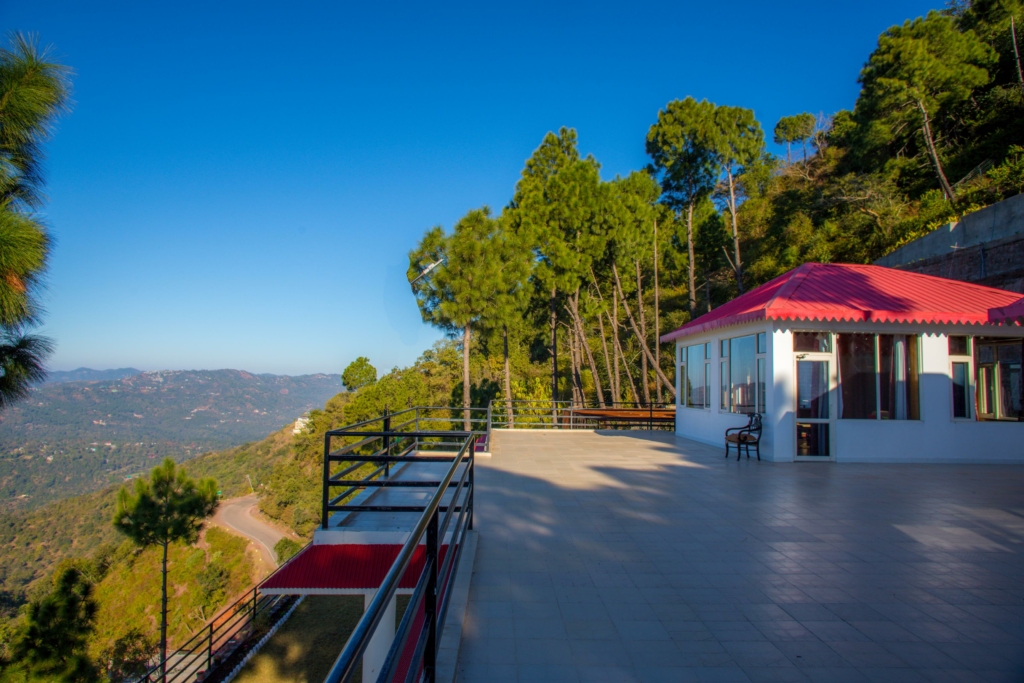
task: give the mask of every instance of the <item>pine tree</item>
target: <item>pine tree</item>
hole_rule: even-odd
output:
[[[158,546],[162,547],[161,586],[160,649],[162,679],[166,677],[167,649],[167,576],[168,546],[174,542],[194,543],[204,522],[217,508],[217,485],[213,479],[193,480],[168,457],[161,465],[153,469],[149,480],[136,479],[134,495],[125,488],[120,489],[113,521],[114,527],[141,547]]]
[[[44,378],[43,360],[52,350],[52,343],[45,338],[29,334],[26,330],[39,322],[39,307],[36,299],[41,277],[45,271],[51,243],[48,232],[36,212],[43,205],[42,146],[50,135],[56,118],[67,109],[70,89],[68,68],[50,60],[47,51],[41,50],[30,37],[15,33],[8,48],[0,49],[0,373],[0,411],[26,395],[30,385]]]
[[[92,596],[93,586],[76,567],[68,567],[54,576],[54,589],[41,599],[31,602],[27,607],[25,623],[12,646],[12,659],[24,668],[32,678],[60,681],[64,683],[93,683],[99,679],[97,670],[87,655],[87,639],[92,634],[98,606]]]

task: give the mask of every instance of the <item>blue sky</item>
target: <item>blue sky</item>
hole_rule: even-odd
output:
[[[582,152],[595,154],[607,179],[645,165],[644,134],[665,102],[688,95],[753,108],[768,132],[780,116],[805,111],[829,113],[852,106],[858,90],[855,78],[882,30],[938,4],[908,0],[767,3],[763,2],[471,3],[434,6],[387,3],[58,3],[0,2],[0,29],[34,32],[76,71],[73,113],[62,120],[48,150],[48,204],[44,213],[57,239],[48,278],[44,332],[57,341],[52,368],[136,366],[142,369],[234,368],[277,373],[339,372],[357,355],[367,355],[380,370],[410,363],[440,335],[422,323],[405,279],[408,251],[433,224],[449,227],[467,210],[486,204],[498,209],[507,202],[525,160],[547,132],[564,125],[577,128]]]

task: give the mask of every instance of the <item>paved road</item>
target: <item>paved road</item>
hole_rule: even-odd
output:
[[[273,550],[276,543],[287,535],[274,527],[269,525],[254,515],[257,505],[257,497],[253,494],[239,498],[225,500],[221,502],[213,521],[218,524],[243,535],[251,539],[260,549],[261,554],[271,567],[277,567],[277,557]]]

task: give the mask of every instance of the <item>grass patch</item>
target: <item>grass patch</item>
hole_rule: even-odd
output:
[[[342,595],[338,596],[307,596],[277,632],[246,665],[233,683],[322,683],[328,672],[363,613],[364,599],[362,595]],[[399,595],[396,601],[396,626],[400,622],[409,601],[409,596]],[[362,680],[361,662],[352,680]]]

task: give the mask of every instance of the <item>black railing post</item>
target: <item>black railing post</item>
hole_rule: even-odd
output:
[[[653,403],[649,403],[648,405],[649,409],[649,430],[653,430]]]
[[[437,637],[437,586],[438,564],[438,511],[435,510],[428,525],[426,532],[426,564],[428,575],[424,598],[425,620],[425,625],[427,629],[427,637],[424,655],[424,680],[428,683],[435,683],[436,671]]]
[[[328,529],[328,515],[329,495],[330,473],[330,434],[325,434],[324,441],[323,483],[322,499],[321,528]]]
[[[391,420],[388,407],[385,406],[383,416],[383,432],[388,433],[391,431]],[[383,437],[383,451],[386,458],[390,456],[391,437],[387,435]],[[389,478],[390,470],[390,461],[385,461],[385,479]]]
[[[468,531],[473,529],[474,500],[475,488],[474,482],[475,474],[475,440],[467,466],[469,467],[468,480],[469,489],[466,503],[468,506]],[[490,443],[487,447],[490,448]]]
[[[208,650],[206,671],[208,676],[213,667],[213,632],[214,626],[212,620],[209,626],[208,645],[207,650]]]

